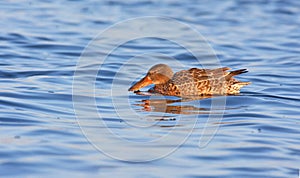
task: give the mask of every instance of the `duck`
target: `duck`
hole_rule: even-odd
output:
[[[152,84],[155,86],[147,92],[162,94],[160,95],[175,96],[201,96],[224,95],[235,95],[240,93],[240,89],[245,86],[250,84],[252,82],[241,82],[234,78],[234,76],[248,72],[247,69],[242,69],[231,71],[227,71],[231,68],[224,67],[213,69],[209,69],[191,68],[187,70],[182,70],[178,72],[174,73],[172,69],[166,64],[156,64],[148,70],[147,75],[131,86],[127,91],[132,91],[137,92],[142,88]]]

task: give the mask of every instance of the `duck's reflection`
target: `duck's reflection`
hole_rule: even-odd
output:
[[[141,106],[143,111],[150,112],[157,112],[175,114],[183,114],[187,115],[192,114],[205,114],[209,112],[211,108],[203,108],[195,106],[200,104],[195,104],[195,102],[191,103],[188,102],[192,101],[201,100],[208,98],[211,98],[211,96],[207,96],[195,97],[188,98],[174,99],[175,98],[170,99],[166,98],[163,96],[159,96],[153,97],[153,94],[151,98],[142,100],[136,104],[135,105],[137,106]],[[148,95],[146,92],[146,94],[141,92],[139,93],[136,92],[136,94],[143,95]]]

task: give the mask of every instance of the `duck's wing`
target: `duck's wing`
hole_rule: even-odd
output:
[[[192,75],[192,76],[195,80],[199,81],[204,80],[208,80],[222,78],[230,74],[230,72],[226,72],[231,69],[227,67],[221,67],[223,68],[211,69],[204,69],[192,68],[187,71]]]
[[[230,75],[230,73],[232,73],[227,71],[231,69],[227,67],[221,67],[223,68],[211,69],[206,69],[192,68],[188,70],[183,70],[176,73],[174,75],[172,79],[173,81],[184,80],[188,80],[192,79],[198,81],[198,82],[201,81],[215,79],[222,78]],[[228,77],[231,78],[231,77],[232,76]]]
[[[233,71],[227,71],[231,69],[227,67],[221,67],[223,68],[211,69],[204,69],[192,68],[187,71],[192,75],[193,78],[202,81],[200,80],[214,79],[223,78],[227,81],[234,79],[232,77],[240,74],[248,72],[247,69],[241,69]]]

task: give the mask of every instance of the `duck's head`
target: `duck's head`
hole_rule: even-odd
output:
[[[128,91],[136,91],[142,88],[151,84],[163,84],[167,82],[171,79],[173,75],[173,71],[172,70],[168,65],[164,64],[157,64],[150,68],[146,76],[129,88]]]

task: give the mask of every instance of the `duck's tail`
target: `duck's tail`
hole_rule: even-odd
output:
[[[251,82],[245,82],[239,81],[233,78],[233,76],[234,76],[248,72],[247,69],[241,69],[233,71],[232,71],[228,73],[225,77],[226,81],[228,81],[229,87],[227,89],[227,94],[237,94],[239,93],[241,88],[247,85],[251,84]]]

